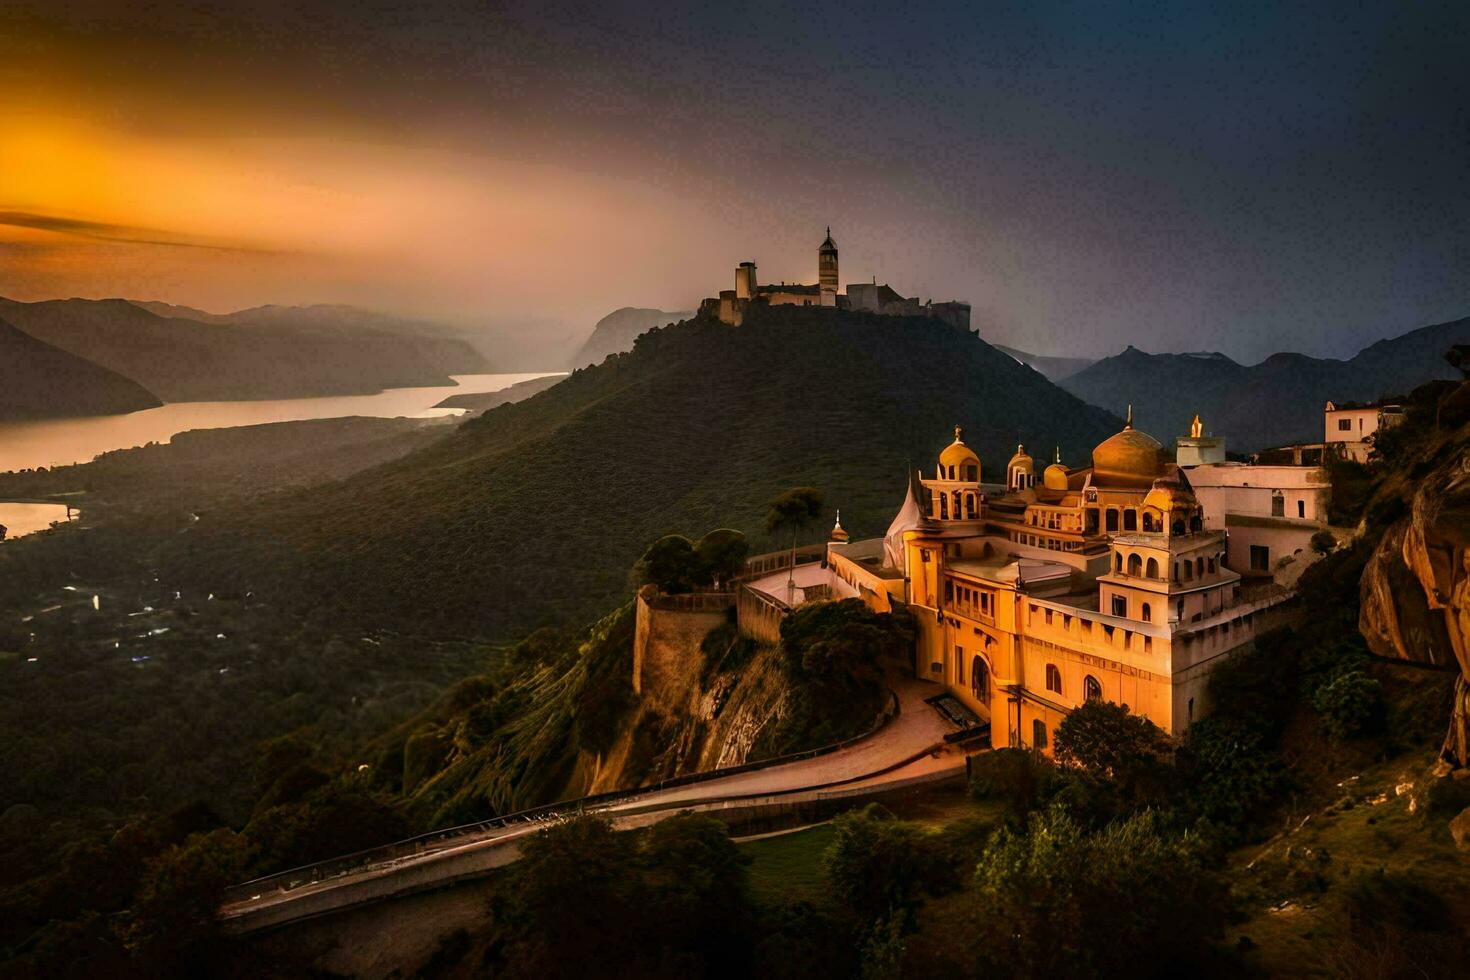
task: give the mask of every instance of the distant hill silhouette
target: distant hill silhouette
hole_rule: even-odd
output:
[[[602,318],[572,360],[570,367],[577,368],[600,363],[609,355],[631,350],[636,337],[654,327],[659,327],[690,318],[693,312],[670,312],[653,309],[624,307]]]
[[[161,401],[135,381],[33,337],[4,320],[0,320],[0,421],[13,421],[126,413],[156,407]]]
[[[383,388],[449,384],[450,368],[437,345],[414,337],[298,322],[232,322],[229,317],[203,322],[179,316],[163,316],[123,299],[95,300],[74,299],[24,303],[0,298],[0,316],[36,338],[136,380],[165,401],[253,399],[369,393]],[[461,371],[469,373],[485,367],[479,355],[465,345]]]
[[[811,485],[825,490],[829,510],[813,537],[824,538],[836,507],[854,537],[882,534],[902,501],[909,465],[930,469],[958,422],[983,461],[985,478],[998,481],[1019,440],[1049,451],[1059,444],[1065,460],[1082,464],[1095,444],[1120,429],[1122,421],[1076,399],[972,334],[923,318],[882,317],[792,306],[757,310],[739,329],[700,318],[641,335],[633,351],[581,370],[527,400],[489,410],[433,446],[344,481],[235,512],[215,512],[180,540],[174,573],[200,587],[223,588],[229,583],[347,620],[507,639],[544,623],[584,623],[628,597],[628,571],[650,541],[671,532],[697,535],[724,525],[747,531],[757,547],[784,545],[766,540],[761,528],[768,500],[792,486]]]
[[[1006,353],[1037,371],[1050,380],[1056,382],[1080,372],[1096,362],[1091,359],[1047,356],[1032,354],[1015,348],[997,344],[996,349]]]
[[[342,337],[360,337],[364,335],[387,335],[414,339],[412,346],[415,353],[447,374],[492,373],[495,369],[457,328],[436,322],[398,316],[341,304],[318,304],[306,306],[262,305],[225,314],[214,314],[188,307],[158,302],[132,301],[135,305],[161,316],[209,323],[259,326],[287,332],[295,331]]]
[[[436,408],[462,408],[469,414],[479,414],[490,409],[522,400],[547,389],[558,383],[567,376],[563,374],[555,374],[520,382],[498,391],[488,392],[466,393],[451,395],[437,403]]]
[[[1470,342],[1470,317],[1422,328],[1369,346],[1349,360],[1320,359],[1297,353],[1278,353],[1255,365],[1242,365],[1220,353],[1152,354],[1131,347],[1059,382],[1062,387],[1093,404],[1119,413],[1132,403],[1138,425],[1169,445],[1174,437],[1187,433],[1192,416],[1199,412],[1209,434],[1224,436],[1230,450],[1251,451],[1278,445],[1322,440],[1325,401],[1368,400],[1406,393],[1424,382],[1458,376],[1443,356],[1453,344]]]

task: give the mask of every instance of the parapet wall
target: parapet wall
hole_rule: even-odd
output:
[[[674,704],[681,702],[691,677],[698,678],[699,670],[690,670],[690,658],[698,658],[702,641],[709,632],[728,621],[735,602],[734,593],[701,593],[667,596],[659,595],[650,588],[644,588],[637,596],[633,662],[633,689],[644,699]]]

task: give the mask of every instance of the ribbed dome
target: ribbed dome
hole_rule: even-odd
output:
[[[1155,508],[1166,515],[1177,509],[1192,509],[1198,507],[1198,501],[1192,489],[1177,470],[1174,474],[1155,480],[1143,503],[1144,508]]]
[[[1094,473],[1105,483],[1108,479],[1129,483],[1150,482],[1163,474],[1167,460],[1163,446],[1151,436],[1133,428],[1130,422],[1123,430],[1109,438],[1095,448],[1092,455]]]

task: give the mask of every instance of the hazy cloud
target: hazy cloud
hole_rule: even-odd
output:
[[[277,250],[239,243],[221,242],[167,231],[20,211],[0,211],[0,225],[52,232],[90,239],[121,243],[271,254]]]

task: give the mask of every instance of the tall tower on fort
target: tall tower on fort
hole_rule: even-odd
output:
[[[827,236],[819,248],[819,280],[820,302],[821,306],[835,306],[839,286],[838,259],[838,250],[827,227]]]

